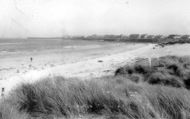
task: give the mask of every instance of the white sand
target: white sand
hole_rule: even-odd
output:
[[[155,45],[148,45],[144,46],[139,47],[141,48],[137,48],[134,50],[128,51],[124,51],[120,53],[110,54],[112,55],[107,54],[103,56],[99,57],[94,57],[84,59],[80,61],[78,58],[78,62],[72,62],[52,67],[47,67],[44,69],[38,70],[40,69],[29,70],[28,72],[24,73],[19,73],[16,75],[14,75],[5,80],[0,80],[0,89],[5,87],[5,95],[7,95],[12,89],[20,84],[25,83],[25,82],[32,83],[36,81],[44,78],[47,77],[62,76],[67,78],[74,77],[80,78],[83,79],[88,79],[94,77],[98,77],[108,75],[113,75],[115,69],[129,62],[133,62],[131,61],[136,58],[139,53],[143,53],[149,51]]]

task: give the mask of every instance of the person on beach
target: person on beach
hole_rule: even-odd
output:
[[[31,63],[33,60],[33,58],[31,56],[30,59]]]
[[[31,63],[29,64],[29,68],[33,67],[32,66],[32,64],[33,59],[34,58],[30,57],[30,61]]]
[[[1,97],[5,96],[4,95],[5,88],[2,88],[1,91]]]

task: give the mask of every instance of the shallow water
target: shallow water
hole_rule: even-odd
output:
[[[82,47],[88,45],[92,45],[96,44],[96,48],[98,44],[99,45],[103,44],[102,42],[94,41],[75,40],[63,39],[32,39],[8,39],[4,40],[0,40],[0,52],[9,52],[26,51],[43,50],[52,49],[69,48],[78,47]]]

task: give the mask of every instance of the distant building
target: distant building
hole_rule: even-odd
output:
[[[181,35],[178,35],[172,34],[170,35],[166,38],[175,39],[180,39],[181,37]]]
[[[129,37],[129,39],[140,39],[140,35],[138,34],[130,34]]]
[[[147,39],[154,39],[155,36],[153,35],[149,35],[148,34]]]
[[[153,38],[158,39],[165,39],[167,37],[163,35],[157,35]]]
[[[122,36],[123,35],[104,35],[103,38],[103,40],[108,41],[120,41]]]
[[[125,41],[129,40],[129,36],[125,35],[121,35],[121,41]]]
[[[147,39],[148,35],[149,34],[141,34],[140,37],[140,39]]]
[[[181,39],[190,39],[190,35],[183,35],[182,34]]]

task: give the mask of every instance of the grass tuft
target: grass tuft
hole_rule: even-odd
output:
[[[152,59],[151,63],[151,67],[149,63],[136,63],[130,66],[125,66],[120,68],[116,70],[115,74],[116,76],[121,75],[125,76],[129,79],[137,83],[140,82],[146,82],[150,84],[155,85],[155,84],[169,86],[176,87],[180,88],[181,87],[189,89],[190,85],[190,62],[190,58],[188,57],[183,57],[169,56],[165,56],[157,59],[156,58]],[[134,76],[136,76],[136,79],[134,79]]]

